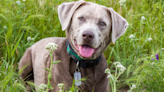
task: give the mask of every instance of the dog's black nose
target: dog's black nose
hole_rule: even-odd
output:
[[[86,41],[91,41],[94,37],[94,36],[93,32],[89,31],[84,31],[82,35],[83,39]]]

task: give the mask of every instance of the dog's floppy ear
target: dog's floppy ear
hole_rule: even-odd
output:
[[[65,29],[66,31],[70,23],[72,17],[77,8],[81,6],[79,5],[83,5],[82,4],[86,2],[82,0],[81,0],[76,2],[62,3],[62,4],[58,6],[58,15],[62,28],[63,32]]]
[[[111,15],[112,23],[112,34],[111,38],[112,36],[111,40],[112,38],[112,43],[115,43],[116,40],[123,35],[123,34],[126,30],[128,26],[128,21],[127,23],[126,19],[124,19],[121,15],[116,12],[111,8],[109,8],[108,7],[107,12],[108,10]]]

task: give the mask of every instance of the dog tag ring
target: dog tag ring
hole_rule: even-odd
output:
[[[77,67],[79,66],[79,62],[78,60],[77,64],[74,75],[75,84],[76,86],[80,86],[82,84],[81,79],[81,73],[79,71],[81,70]]]

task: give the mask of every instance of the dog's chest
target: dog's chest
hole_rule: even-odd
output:
[[[80,71],[79,71],[81,74],[81,78],[85,78],[87,80],[83,81],[82,82],[81,86],[79,86],[80,89],[86,92],[87,91],[92,90],[96,82],[96,74],[94,70],[94,67],[86,68],[85,69],[81,67],[79,67]],[[74,75],[76,68],[76,63],[72,60],[70,60],[70,70],[69,71],[72,77],[74,77]]]

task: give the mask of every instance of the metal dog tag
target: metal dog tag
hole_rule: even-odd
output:
[[[82,84],[81,79],[81,73],[79,71],[75,71],[74,75],[75,83],[76,86],[80,86]]]

